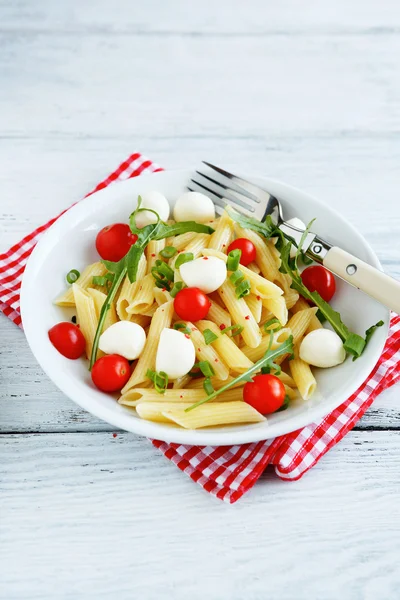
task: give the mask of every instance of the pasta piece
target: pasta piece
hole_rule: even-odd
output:
[[[182,389],[186,387],[190,382],[193,378],[189,375],[187,374],[180,377],[173,381],[173,389]]]
[[[93,299],[95,307],[97,320],[99,320],[100,312],[106,299],[106,294],[96,289],[92,288],[88,288],[87,291]],[[106,314],[102,331],[104,331],[109,327],[119,321],[115,309],[115,303],[111,302],[108,310]]]
[[[148,244],[146,251],[147,261],[147,274],[151,274],[151,269],[154,267],[156,260],[162,259],[159,255],[160,251],[164,249],[166,244],[166,239],[160,240],[151,240]]]
[[[295,358],[289,363],[292,376],[295,382],[301,396],[304,400],[308,400],[312,395],[315,391],[317,384],[309,365],[299,358]]]
[[[236,345],[232,339],[227,336],[222,334],[218,327],[213,322],[206,320],[197,321],[197,326],[202,333],[207,329],[211,330],[218,338],[211,344],[228,367],[231,370],[239,374],[244,372],[254,365]]]
[[[214,232],[210,237],[208,247],[225,253],[229,245],[233,239],[233,231],[232,220],[226,212],[224,212],[219,220]]]
[[[146,329],[150,323],[152,318],[146,315],[130,315],[130,321],[135,323]]]
[[[146,259],[143,254],[139,262],[137,276],[137,280],[133,283],[130,282],[128,276],[126,276],[122,285],[116,304],[117,313],[120,320],[131,320],[131,315],[127,311],[127,309],[133,301],[139,285],[139,281],[144,278],[146,270]]]
[[[297,313],[310,307],[304,298],[300,297],[296,303],[292,308],[292,313]],[[323,328],[323,326],[316,315],[313,315],[310,321],[310,323],[305,332],[308,333],[314,330]]]
[[[159,305],[158,304],[154,302],[151,306],[147,311],[143,313],[144,316],[152,318],[157,309]]]
[[[176,408],[172,410],[163,411],[163,415],[186,429],[194,429],[211,426],[224,425],[239,423],[254,423],[266,421],[265,417],[248,404],[244,402],[229,402],[219,403],[215,402],[202,405],[189,412],[185,412],[184,408]]]
[[[267,279],[271,281],[279,280],[279,266],[278,266],[272,249],[273,245],[270,241],[266,241],[255,232],[250,229],[243,228],[236,223],[233,226],[238,237],[243,237],[249,239],[254,245],[256,249],[256,262],[260,269],[263,276]]]
[[[87,266],[83,271],[75,283],[82,289],[86,289],[90,287],[101,290],[103,289],[102,287],[93,285],[93,276],[103,276],[107,273],[107,269],[104,264],[100,262],[96,262]],[[70,307],[75,306],[74,293],[71,286],[55,300],[55,304],[59,306]]]
[[[201,251],[208,246],[209,239],[211,234],[197,233],[199,234],[195,234],[194,238],[185,246],[184,251],[186,253],[192,253],[195,259],[201,255]],[[175,262],[179,255],[178,253],[170,260],[169,264],[171,268],[175,269]]]
[[[260,274],[261,272],[260,268],[258,266],[255,262],[253,262],[248,265],[247,264],[247,268],[257,274]]]
[[[284,293],[284,297],[286,305],[287,308],[290,309],[295,305],[299,298],[299,294],[294,290],[293,289],[289,289],[288,291]]]
[[[154,287],[153,291],[155,300],[158,305],[159,305],[163,304],[172,300],[172,298],[169,292],[165,289],[161,289],[157,287]]]
[[[98,323],[94,301],[91,295],[85,290],[75,283],[72,286],[77,313],[77,322],[84,337],[86,342],[86,354],[87,358],[90,358],[92,350],[95,335]],[[103,355],[99,351],[98,356]]]
[[[126,309],[127,314],[145,314],[152,307],[154,300],[154,279],[152,275],[148,274],[142,279],[137,281],[136,284],[135,293],[130,304]]]
[[[257,323],[259,323],[261,319],[262,311],[262,306],[263,308],[261,297],[253,294],[249,294],[245,299],[245,300]]]
[[[158,402],[139,402],[136,406],[136,413],[143,419],[155,422],[164,423],[175,423],[167,415],[169,411],[184,410],[193,404],[189,402],[182,403],[172,402],[164,402],[160,401]]]
[[[286,394],[289,398],[291,400],[295,400],[298,396],[297,391],[289,386],[284,384]]]
[[[229,383],[235,378],[233,376],[229,376],[227,380],[223,381],[220,380],[215,377],[211,377],[211,383],[216,391],[217,390]],[[193,378],[191,382],[188,383],[186,387],[189,389],[198,390],[203,389],[204,377],[198,378]],[[242,388],[246,382],[242,380],[234,385],[228,392],[224,392],[221,396],[226,394],[233,389]]]
[[[279,320],[282,325],[286,325],[288,320],[288,311],[285,300],[283,296],[280,296],[275,298],[263,299],[262,302],[263,305],[267,310],[272,312],[275,317]]]
[[[162,394],[158,393],[155,389],[142,387],[131,389],[120,397],[118,401],[120,404],[131,407],[135,407],[140,403],[167,403],[171,402],[178,403],[188,403],[190,405],[205,398],[206,394],[202,387],[199,389],[168,389]],[[220,394],[215,400],[211,400],[210,402],[238,401],[242,400],[242,388],[234,388]]]
[[[284,371],[280,371],[282,372],[278,375],[275,374],[277,373],[274,373],[286,386],[294,388],[296,385],[292,377],[285,372]]]
[[[208,312],[207,316],[211,320],[220,328],[223,326],[222,328],[230,327],[232,323],[231,317],[228,311],[224,309],[218,304],[209,298],[211,302],[211,307]]]
[[[246,267],[240,264],[239,269],[250,283],[251,287],[251,292],[257,296],[257,295],[264,299],[265,298],[275,298],[283,295],[283,291],[279,286],[250,270]],[[203,256],[214,256],[222,260],[227,261],[227,256],[220,252],[212,249],[207,248],[202,251]]]
[[[315,316],[317,309],[316,307],[312,308],[308,307],[307,309],[301,310],[293,315],[287,324],[287,327],[291,330],[293,337],[293,341],[294,345],[299,344],[300,340],[304,335],[311,322],[312,317]]]
[[[146,381],[146,373],[148,369],[154,370],[155,366],[155,361],[159,338],[163,329],[170,327],[173,313],[173,301],[160,306],[155,313],[151,322],[144,349],[138,360],[130,378],[122,390],[123,394],[130,389]]]
[[[194,232],[186,232],[188,233],[181,234],[179,235],[168,239],[167,244],[168,245],[170,245],[174,247],[179,251],[185,249],[191,241],[195,238],[197,234]]]
[[[229,375],[229,371],[227,367],[221,359],[220,355],[216,351],[211,345],[205,345],[204,337],[200,330],[191,323],[187,321],[186,325],[190,330],[190,336],[196,351],[196,357],[198,361],[208,361],[213,369],[216,377],[221,380],[226,380]]]
[[[267,351],[269,347],[270,341],[270,334],[268,333],[262,337],[261,341],[258,347],[253,348],[249,347],[242,347],[241,349],[244,354],[254,363],[261,359]],[[290,328],[283,328],[273,334],[273,341],[270,349],[275,349],[280,346],[283,342],[287,340],[291,334]],[[279,356],[275,362],[279,365],[279,360],[284,358]]]
[[[219,288],[218,292],[225,304],[232,318],[233,323],[241,325],[244,328],[241,334],[246,344],[251,348],[255,348],[261,343],[261,334],[259,328],[244,299],[236,297],[235,288],[229,280],[226,280],[223,285]]]

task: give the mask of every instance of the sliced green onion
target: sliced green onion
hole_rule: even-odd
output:
[[[187,286],[182,282],[179,281],[175,283],[170,292],[170,293],[173,298],[175,298],[175,297],[178,293],[180,291]]]
[[[80,276],[80,272],[78,270],[74,269],[73,269],[69,271],[66,276],[66,279],[69,284],[72,284],[77,281]]]
[[[168,375],[162,371],[158,372],[148,369],[146,373],[146,377],[148,377],[153,383],[156,391],[161,394],[164,394],[167,388],[168,384]]]
[[[209,362],[210,361],[201,361],[194,366],[198,366],[205,377],[210,377],[214,375],[215,374],[213,368]]]
[[[229,252],[227,260],[227,270],[230,271],[235,271],[238,269],[240,261],[241,255],[241,251],[240,249],[236,249]]]
[[[161,260],[156,260],[155,265],[156,266],[151,269],[156,269],[158,274],[163,276],[169,281],[173,281],[174,276],[174,272],[172,268]]]
[[[218,337],[218,336],[209,329],[205,329],[203,333],[205,344],[208,345],[212,343],[219,338]]]
[[[159,252],[160,256],[161,256],[166,259],[170,259],[171,258],[177,253],[177,249],[175,247],[171,246],[166,246],[164,249]]]
[[[194,260],[194,256],[192,252],[189,252],[185,253],[181,253],[177,258],[175,262],[175,268],[178,268],[183,264]]]
[[[244,280],[244,276],[242,272],[239,270],[235,270],[237,271],[232,272],[229,278],[230,280],[235,286],[239,284]]]
[[[244,328],[243,326],[239,324],[236,324],[225,328],[222,330],[222,334],[226,334],[229,332],[231,332],[233,337],[240,334],[243,330]]]
[[[92,284],[95,285],[100,286],[104,286],[106,285],[108,280],[107,280],[106,276],[93,276],[92,279]]]
[[[212,394],[215,391],[211,382],[211,380],[208,376],[203,383],[203,388],[207,396]]]
[[[115,274],[113,273],[107,273],[105,276],[106,280],[112,283],[114,280]]]
[[[249,281],[248,280],[244,280],[236,285],[236,297],[238,298],[242,298],[250,294],[251,286]]]
[[[264,324],[264,331],[267,332],[271,331],[271,330],[275,332],[281,330],[282,326],[280,322],[277,318],[272,318]],[[275,328],[274,325],[278,325]]]
[[[173,327],[174,329],[183,332],[181,333],[190,334],[191,332],[191,330],[183,323],[175,323]]]
[[[163,279],[159,278],[156,274],[152,273],[153,277],[154,278],[156,287],[161,288],[159,289],[170,291],[171,289],[170,283],[165,279]]]

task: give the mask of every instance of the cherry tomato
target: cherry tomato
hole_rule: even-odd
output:
[[[233,250],[237,249],[241,250],[241,254],[240,263],[244,266],[246,266],[252,262],[256,259],[256,249],[254,245],[251,241],[246,238],[238,238],[231,243],[228,248],[228,253]]]
[[[307,267],[301,274],[302,281],[310,292],[317,291],[322,298],[327,302],[329,302],[333,296],[336,290],[336,286],[335,279],[332,273],[323,266],[313,265],[314,266]]]
[[[179,291],[174,300],[174,307],[175,311],[181,319],[191,321],[197,321],[205,318],[211,306],[211,302],[205,293],[198,288],[194,287],[188,287]]]
[[[77,325],[69,322],[60,322],[51,328],[48,332],[49,339],[55,348],[65,357],[71,359],[78,359],[84,353],[86,344],[84,336]]]
[[[243,391],[243,400],[262,414],[269,414],[278,410],[283,404],[285,399],[286,393],[284,385],[276,376],[268,374],[261,374],[254,377],[253,381],[245,384]]]
[[[112,392],[119,391],[127,382],[131,374],[131,371],[129,363],[127,359],[117,354],[111,354],[102,357],[97,360],[93,366],[91,374],[93,382],[101,391],[108,392]]]
[[[116,223],[105,227],[97,234],[96,241],[96,248],[102,259],[117,262],[123,258],[127,253],[132,245],[136,242],[138,236],[131,232],[129,225],[122,223]]]

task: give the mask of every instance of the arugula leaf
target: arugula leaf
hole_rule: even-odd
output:
[[[178,222],[170,225],[161,221],[160,220],[156,233],[152,239],[158,240],[170,237],[179,235],[187,232],[191,232],[211,234],[215,231],[213,228],[204,224],[198,223],[194,221]]]
[[[274,223],[270,215],[267,216],[264,222],[262,222],[257,219],[250,217],[244,215],[238,212],[231,207],[227,205],[226,211],[233,220],[239,224],[243,228],[247,228],[252,230],[260,234],[267,239],[268,239],[276,235],[276,231],[277,227]]]
[[[273,334],[271,331],[269,347],[263,357],[244,373],[233,379],[222,387],[206,397],[186,409],[185,412],[190,411],[203,404],[213,399],[236,384],[242,381],[252,381],[252,375],[257,373],[264,367],[270,366],[269,367],[274,369],[281,368],[273,362],[279,357],[286,354],[293,355],[293,336],[289,336],[289,338],[274,350],[271,350],[271,347],[273,339]]]
[[[365,335],[365,345],[367,345],[375,330],[380,327],[384,325],[384,321],[381,320],[366,330]]]

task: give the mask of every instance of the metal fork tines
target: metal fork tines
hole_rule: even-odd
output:
[[[269,193],[255,185],[205,161],[202,161],[205,165],[229,181],[229,185],[211,177],[207,174],[197,171],[196,172],[200,179],[190,179],[200,190],[195,190],[191,187],[187,187],[191,191],[205,191],[212,199],[218,208],[220,213],[226,205],[231,205],[237,210],[249,216],[263,220],[266,213],[267,206],[271,201],[275,204],[276,200]]]

